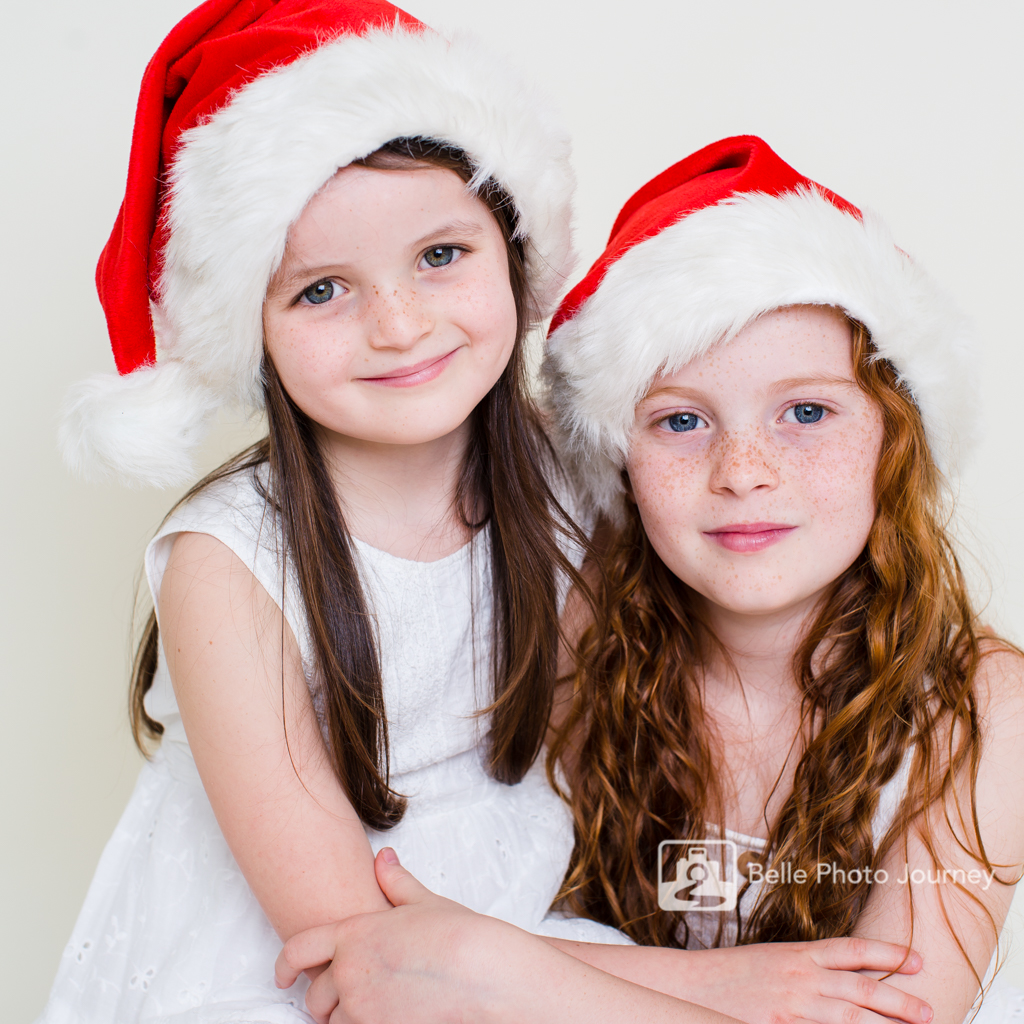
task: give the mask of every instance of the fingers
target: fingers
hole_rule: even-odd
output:
[[[860,938],[837,938],[814,943],[813,958],[818,965],[827,969],[844,971],[877,970],[888,973],[913,974],[921,969],[923,961],[920,955],[906,946],[882,941]]]
[[[385,847],[377,854],[374,865],[377,881],[383,893],[394,906],[412,903],[434,895],[424,886],[407,870],[401,865],[393,848]]]
[[[823,994],[833,997],[827,1001],[838,1009],[837,1022],[855,1020],[858,1024],[883,1020],[895,1020],[913,1024],[927,1024],[933,1019],[932,1007],[923,999],[898,989],[882,981],[854,973],[836,972],[829,980],[829,990]],[[851,1007],[863,1008],[864,1017],[851,1016]]]
[[[333,1024],[338,1018],[332,1016],[339,1005],[340,999],[336,982],[330,969],[319,975],[308,988],[305,997],[305,1008],[318,1024]],[[338,1017],[343,1016],[339,1012]]]
[[[822,1004],[820,1008],[814,1010],[814,1019],[807,1019],[802,1017],[793,1019],[791,1024],[894,1024],[890,1018],[881,1016],[869,1010],[862,1010],[850,1007],[847,1003],[829,1001]]]
[[[275,982],[279,988],[287,988],[294,984],[301,973],[310,968],[329,963],[334,958],[337,942],[337,925],[329,924],[312,928],[297,934],[287,941],[278,956],[275,966]]]

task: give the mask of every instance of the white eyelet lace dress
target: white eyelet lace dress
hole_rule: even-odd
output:
[[[1010,985],[997,976],[993,979],[996,957],[995,952],[983,984],[991,985],[975,1017],[970,1012],[965,1019],[965,1024],[1024,1024],[1024,992]],[[872,822],[872,833],[876,847],[888,832],[906,794],[913,753],[909,751],[897,773],[883,786]],[[684,914],[689,931],[686,944],[687,949],[704,949],[714,945],[720,915],[724,917],[721,946],[736,945],[738,927],[735,914],[722,915],[712,912],[689,912]],[[759,858],[765,853],[765,840],[726,829],[725,838],[735,844],[737,856],[749,853]],[[738,909],[740,920],[746,921],[766,888],[765,881],[755,880],[739,896]],[[713,825],[709,827],[709,838],[718,832]]]
[[[432,563],[404,560],[355,541],[364,589],[376,618],[389,729],[392,785],[410,798],[404,820],[387,834],[366,829],[372,850],[393,845],[403,862],[428,888],[482,913],[505,919],[530,931],[586,941],[629,943],[618,931],[594,922],[548,914],[574,845],[570,813],[547,783],[541,757],[518,786],[494,782],[484,770],[482,740],[488,724],[473,713],[489,702],[490,566],[486,529],[460,551]],[[275,988],[272,969],[281,944],[239,869],[221,833],[192,758],[161,649],[154,685],[146,697],[146,711],[166,729],[153,761],[143,767],[133,795],[101,858],[39,1024],[311,1024],[303,1009],[304,979],[285,992]],[[174,535],[185,530],[213,535],[236,553],[280,606],[298,641],[307,679],[313,679],[311,648],[295,580],[282,578],[278,531],[250,473],[238,473],[207,489],[168,518],[146,551],[146,569],[155,604]]]

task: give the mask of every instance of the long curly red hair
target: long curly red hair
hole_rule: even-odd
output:
[[[831,586],[794,657],[793,670],[802,692],[803,745],[791,791],[769,832],[767,867],[785,862],[808,873],[805,885],[791,880],[767,889],[747,921],[738,921],[740,943],[813,939],[850,934],[870,892],[868,880],[815,884],[815,866],[823,861],[848,870],[878,863],[916,821],[934,855],[922,810],[954,792],[954,781],[969,773],[972,806],[958,809],[975,856],[991,870],[979,830],[973,795],[981,749],[975,679],[980,657],[980,630],[947,529],[948,513],[918,410],[891,364],[877,358],[865,328],[853,322],[853,356],[857,383],[882,412],[884,432],[875,488],[877,512],[864,552]],[[595,620],[579,639],[572,708],[548,756],[552,781],[560,761],[567,772],[577,843],[560,896],[567,910],[616,926],[644,945],[685,946],[689,932],[678,914],[660,910],[657,897],[658,849],[661,840],[704,837],[709,823],[724,824],[722,792],[697,680],[718,647],[695,593],[673,575],[654,551],[632,504],[626,524],[607,546],[596,590]],[[881,790],[914,747],[907,795],[887,836],[875,849],[871,826]]]

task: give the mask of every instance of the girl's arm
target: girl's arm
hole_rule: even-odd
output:
[[[277,960],[278,985],[289,986],[301,971],[332,961],[307,992],[306,1007],[319,1023],[380,1024],[397,1020],[427,1024],[468,1019],[477,1024],[502,1024],[513,1021],[598,1021],[610,1024],[639,1020],[659,1020],[690,1024],[742,1020],[751,1024],[849,1024],[884,1024],[893,1018],[917,1022],[928,1018],[900,1013],[897,1006],[919,1001],[850,971],[867,962],[887,964],[894,970],[907,950],[884,943],[842,939],[821,943],[772,945],[697,952],[575,943],[568,956],[548,941],[432,894],[399,865],[392,851],[385,849],[376,858],[377,880],[395,909],[351,918],[339,924],[317,927],[291,938]],[[822,980],[846,984],[853,1000],[816,997],[815,993]],[[864,1008],[886,995],[877,1013]],[[828,967],[817,967],[812,952]]]
[[[392,1024],[436,1024],[441,1021],[471,1021],[475,1024],[519,1024],[526,1019],[536,1024],[648,1024],[739,1024],[734,1018],[643,988],[607,974],[553,948],[542,939],[495,918],[485,917],[430,892],[400,866],[394,852],[386,848],[377,855],[377,876],[395,909],[351,918],[339,924],[315,928],[294,937],[281,952],[277,964],[277,983],[285,988],[312,965],[333,961],[306,993],[306,1009],[319,1024]]]
[[[875,885],[853,934],[910,943],[912,927],[914,947],[923,954],[924,968],[916,975],[890,978],[890,984],[928,999],[936,1011],[935,1024],[961,1024],[977,994],[978,985],[967,959],[983,979],[1024,861],[1024,659],[1009,652],[987,653],[978,669],[977,690],[983,744],[976,789],[978,823],[990,862],[997,867],[995,879],[960,844],[973,848],[972,831],[965,831],[952,795],[945,806],[934,807],[928,819],[938,860],[947,874],[936,881],[937,871],[916,827],[908,837],[906,864],[899,841],[880,867],[888,873],[888,883]],[[965,779],[956,794],[970,830],[970,789]],[[966,888],[980,900],[980,906],[956,888],[954,881],[966,881]],[[913,919],[908,895],[913,892]],[[939,739],[938,747],[945,748],[946,739]],[[996,931],[986,916],[986,910],[992,917]]]
[[[297,642],[276,603],[231,550],[208,534],[182,533],[176,536],[159,595],[161,640],[186,732],[202,781],[228,845],[275,930],[284,941],[302,929],[389,906],[375,879],[372,853],[362,825],[336,779],[319,730],[302,670]]]
[[[700,950],[593,944],[551,939],[547,941],[592,966],[639,985],[730,1014],[750,1024],[778,1024],[781,1020],[825,1024],[855,1021],[859,1024],[880,1024],[893,1020],[914,1024],[928,1024],[933,1018],[932,1008],[924,998],[859,973],[870,965],[876,978],[892,972],[910,975],[921,969],[921,956],[905,947],[882,940],[836,938],[810,942],[778,942]]]

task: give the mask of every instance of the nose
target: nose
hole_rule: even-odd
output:
[[[778,487],[779,475],[777,464],[772,457],[771,444],[761,431],[753,430],[730,432],[724,434],[713,443],[711,454],[712,461],[710,485],[715,494],[730,494],[739,498],[744,498],[756,491],[768,492]]]
[[[434,329],[435,323],[433,314],[428,304],[416,289],[398,284],[373,285],[366,313],[369,330],[369,340],[372,347],[378,349],[393,349],[404,351],[411,349]]]

